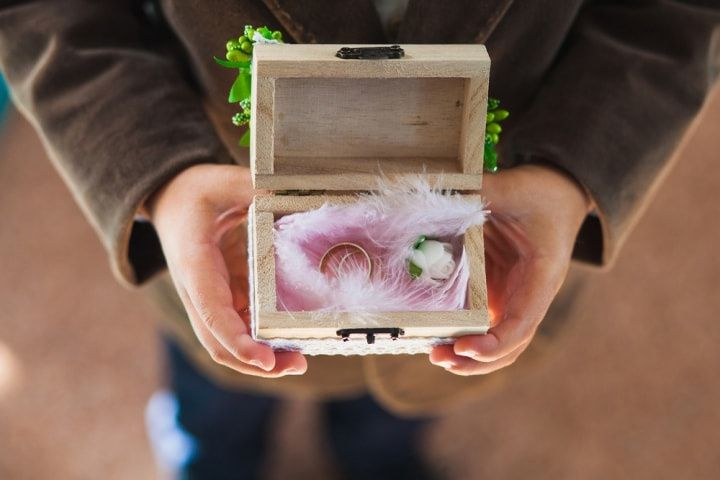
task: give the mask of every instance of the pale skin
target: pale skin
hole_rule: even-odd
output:
[[[429,356],[430,362],[457,375],[476,375],[487,374],[512,364],[527,347],[565,278],[577,233],[592,204],[583,189],[567,175],[553,168],[537,165],[527,165],[484,176],[482,193],[493,213],[484,229],[486,254],[489,302],[495,325],[488,334],[459,338],[454,344],[436,347]],[[244,374],[272,377],[304,373],[307,369],[306,357],[296,352],[280,352],[254,341],[249,334],[247,308],[247,267],[243,235],[230,233],[218,239],[218,217],[229,210],[245,211],[255,195],[248,170],[244,166],[208,165],[191,166],[173,178],[147,202],[149,215],[158,232],[171,276],[199,340],[215,361]]]

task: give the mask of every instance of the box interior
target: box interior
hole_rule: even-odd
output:
[[[465,234],[464,234],[452,237],[446,237],[434,238],[437,240],[450,243],[453,247],[454,251],[454,259],[457,263],[460,259],[462,250],[465,244]],[[274,222],[286,215],[291,213],[275,212],[273,215],[273,222]],[[289,310],[283,307],[278,299],[276,307],[278,311],[284,311],[295,312],[298,310]],[[468,302],[470,300],[466,299],[465,307],[458,309],[436,310],[439,311],[456,311],[470,308]],[[472,276],[472,265],[468,264],[468,269]],[[280,295],[276,290],[276,296]],[[278,282],[276,277],[276,287]],[[309,312],[314,310],[305,310]],[[277,276],[277,269],[276,274]]]
[[[328,196],[289,196],[261,195],[256,197],[251,209],[250,240],[253,244],[252,267],[255,286],[254,291],[253,322],[255,334],[262,338],[335,338],[337,329],[358,325],[358,320],[353,312],[299,312],[279,311],[276,304],[275,263],[272,228],[275,219],[285,214],[318,208],[328,200]],[[490,325],[490,319],[488,315],[481,227],[472,227],[462,239],[470,260],[470,282],[468,294],[468,304],[464,310],[449,311],[377,312],[377,327],[403,327],[409,337],[444,337],[486,332]],[[345,203],[357,201],[357,197],[346,195],[337,195],[333,197],[333,203]]]
[[[378,173],[463,173],[459,152],[467,78],[314,78],[279,78],[275,80],[273,119],[273,145],[274,171],[275,175]]]

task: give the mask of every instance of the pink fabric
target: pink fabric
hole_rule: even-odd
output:
[[[410,189],[392,189],[380,195],[360,198],[357,203],[346,205],[325,205],[317,210],[283,216],[275,222],[274,238],[276,265],[277,306],[279,310],[296,311],[351,311],[356,312],[457,310],[465,307],[469,268],[463,247],[463,234],[469,226],[483,222],[485,213],[481,204],[470,204],[460,196],[444,194],[422,183]],[[407,259],[413,244],[420,235],[452,243],[456,268],[450,278],[441,282],[410,278]],[[334,245],[341,242],[356,243],[366,250],[373,262],[373,275],[368,279],[367,262],[362,255],[349,255],[339,270],[320,272],[319,265],[322,255]],[[336,258],[333,265],[340,265]]]

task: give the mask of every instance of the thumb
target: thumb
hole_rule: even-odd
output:
[[[530,341],[562,284],[566,270],[554,262],[543,259],[538,259],[530,262],[528,266],[523,273],[524,279],[522,283],[511,296],[503,317],[498,324],[490,329],[487,335],[462,337],[454,344],[454,353],[463,356],[468,356],[479,361],[488,362],[497,360],[509,354],[525,343]]]

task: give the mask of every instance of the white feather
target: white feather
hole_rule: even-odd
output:
[[[423,177],[415,176],[395,182],[383,180],[375,193],[361,195],[356,203],[339,205],[326,204],[319,209],[285,216],[276,221],[274,235],[278,292],[278,308],[286,310],[340,311],[367,312],[368,323],[372,323],[372,312],[405,310],[416,311],[454,310],[464,308],[469,273],[466,255],[462,245],[462,236],[470,226],[483,224],[487,213],[483,203],[433,187]],[[449,279],[442,281],[409,280],[408,259],[412,247],[420,235],[453,242],[456,247],[456,267]],[[381,258],[373,258],[379,264],[369,280],[365,262],[352,257],[350,266],[327,276],[319,271],[317,257],[339,240],[362,244],[368,251],[381,252]]]

